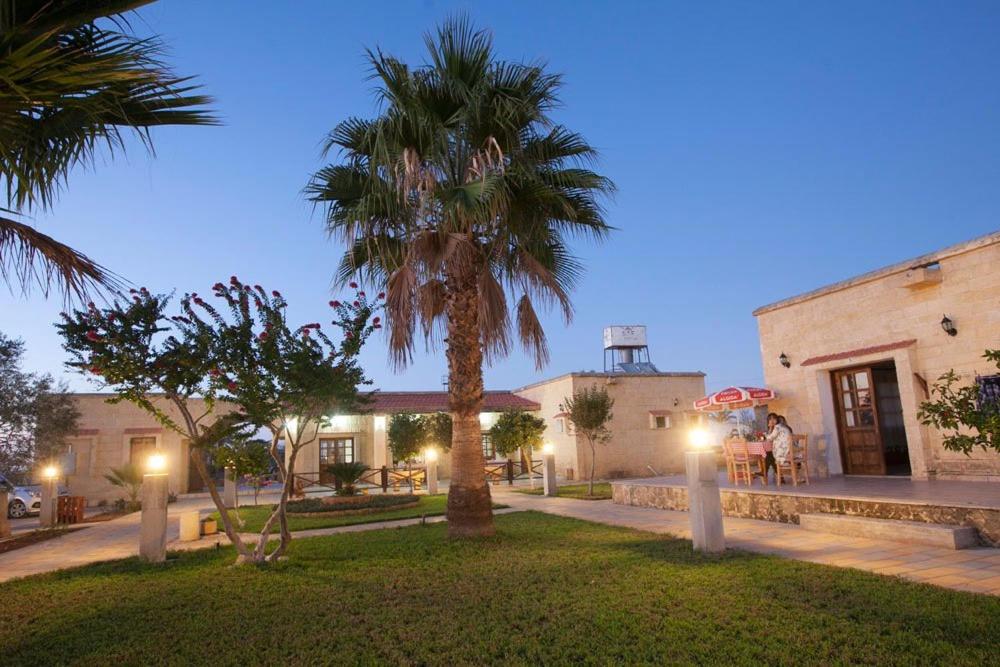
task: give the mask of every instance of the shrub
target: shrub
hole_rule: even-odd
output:
[[[333,476],[337,483],[337,495],[352,496],[356,494],[356,489],[355,485],[368,469],[364,463],[358,462],[339,462],[327,466],[326,470]]]

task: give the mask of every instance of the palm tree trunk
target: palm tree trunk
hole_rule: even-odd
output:
[[[478,320],[478,293],[474,276],[448,276],[447,320],[448,324],[447,356],[449,376],[449,399],[453,422],[451,457],[451,474],[447,504],[448,533],[450,537],[468,537],[493,535],[495,531],[490,490],[485,478],[485,462],[482,449],[481,428],[479,417],[483,401],[482,353]]]

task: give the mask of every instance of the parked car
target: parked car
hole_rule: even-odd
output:
[[[8,480],[6,476],[0,473],[0,487],[8,489],[8,499],[7,514],[9,518],[16,519],[22,518],[30,514],[40,513],[40,506],[41,497],[39,485],[15,485]],[[59,496],[68,495],[68,490],[60,484],[59,489]]]

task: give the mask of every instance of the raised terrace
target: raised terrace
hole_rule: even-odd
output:
[[[757,481],[752,487],[733,485],[722,471],[719,477],[724,515],[797,524],[801,514],[832,514],[969,527],[976,528],[980,540],[986,545],[1000,547],[1000,485],[986,482],[969,482],[940,480],[926,481],[880,477],[840,476],[816,480],[807,485],[761,486]],[[614,481],[613,485],[613,503],[673,510],[688,510],[687,485],[684,475]]]

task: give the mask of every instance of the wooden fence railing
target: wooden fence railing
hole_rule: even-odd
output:
[[[369,468],[359,479],[356,486],[363,489],[380,488],[385,493],[391,488],[397,493],[402,486],[410,486],[412,490],[418,490],[426,486],[426,468],[422,466],[414,466],[409,469],[400,469],[384,466],[380,468]],[[336,492],[340,490],[340,484],[336,480],[324,481],[319,472],[295,473],[294,491],[296,496],[304,496],[307,491],[314,491],[327,490]]]
[[[543,475],[542,469],[543,461],[539,460],[533,460],[526,466],[522,461],[510,460],[504,461],[491,461],[485,464],[485,474],[488,482],[496,484],[505,481],[510,485],[514,484],[515,480],[536,478],[541,479]]]

